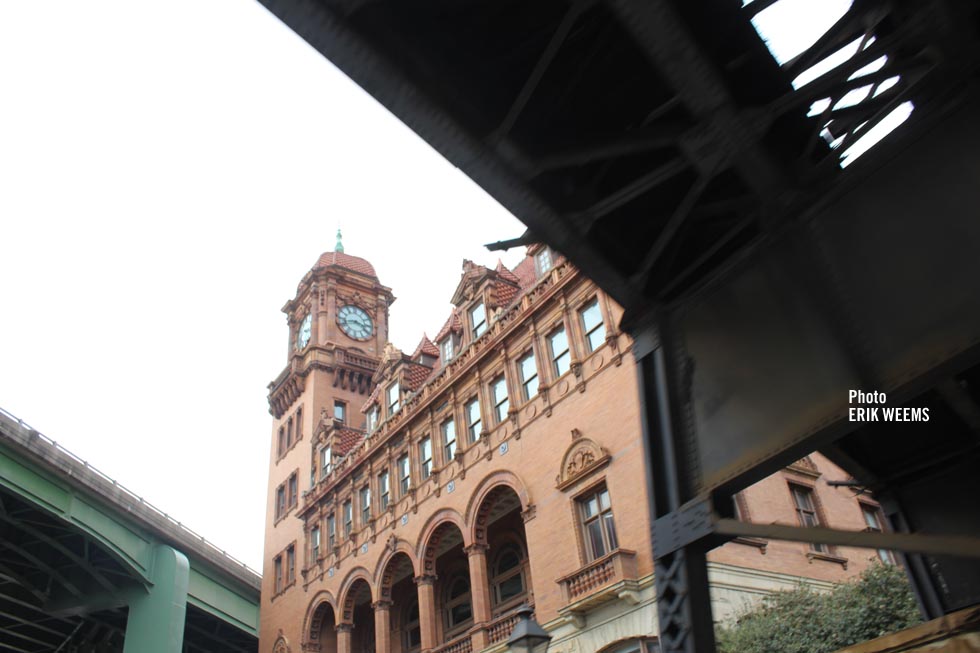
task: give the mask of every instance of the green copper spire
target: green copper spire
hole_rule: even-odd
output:
[[[344,247],[342,241],[342,234],[340,229],[338,227],[336,238],[337,238],[335,248],[335,252],[344,253]]]

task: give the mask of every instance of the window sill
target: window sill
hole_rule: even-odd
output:
[[[757,548],[758,548],[761,555],[765,555],[767,552],[768,540],[754,537],[744,537],[740,536],[731,540],[735,543]]]
[[[820,560],[840,564],[846,570],[849,562],[847,558],[840,557],[825,553],[814,551],[808,551],[806,555],[812,565],[814,560]]]

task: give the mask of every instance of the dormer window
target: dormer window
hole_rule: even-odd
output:
[[[366,421],[366,429],[369,433],[374,431],[377,427],[379,422],[380,412],[379,406],[375,405],[368,411]]]
[[[443,363],[449,362],[453,358],[454,352],[452,339],[452,335],[448,335],[444,340],[439,343],[440,352]]]
[[[397,382],[387,387],[386,393],[387,405],[387,415],[390,416],[399,410],[400,405],[399,402],[399,386]]]
[[[535,265],[537,273],[539,277],[544,275],[552,269],[553,265],[552,255],[550,250],[548,247],[544,247],[535,254]]]
[[[483,302],[479,302],[469,311],[469,315],[471,328],[471,333],[474,340],[480,337],[487,330],[486,313]]]

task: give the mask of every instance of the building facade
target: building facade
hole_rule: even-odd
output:
[[[559,255],[538,244],[515,269],[484,267],[465,261],[450,315],[432,341],[425,336],[409,356],[387,341],[388,308],[395,298],[366,260],[338,251],[325,253],[300,283],[295,298],[282,307],[290,324],[288,365],[269,388],[273,424],[259,650],[387,653],[504,651],[520,605],[530,604],[537,619],[553,636],[549,652],[650,651],[657,635],[649,518],[635,368],[630,337],[618,330],[622,310]],[[885,552],[738,538],[711,553],[714,613],[720,619],[760,595],[807,580],[819,587],[856,573]],[[847,488],[828,485],[845,474],[817,453],[745,490],[735,500],[740,519],[859,529],[882,527],[877,504]]]

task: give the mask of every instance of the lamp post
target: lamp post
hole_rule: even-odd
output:
[[[542,644],[548,645],[552,638],[533,618],[533,610],[525,604],[516,609],[519,619],[507,641],[508,645],[512,651],[524,653],[532,653],[536,647]]]

